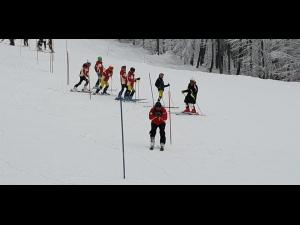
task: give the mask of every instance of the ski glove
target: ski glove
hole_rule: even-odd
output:
[[[162,113],[158,111],[156,113],[155,111],[155,116],[160,117],[162,116]]]
[[[141,78],[136,78],[137,81],[141,80],[139,79]]]

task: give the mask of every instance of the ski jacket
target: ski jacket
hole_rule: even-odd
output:
[[[103,63],[99,61],[97,61],[95,65],[95,69],[96,73],[101,74],[102,76],[104,68],[103,66]]]
[[[135,75],[135,74],[130,71],[129,71],[127,76],[127,80],[128,84],[129,85],[133,87],[135,82],[136,82]]]
[[[192,97],[196,100],[198,92],[198,86],[195,84],[191,84],[191,82],[188,86],[188,89],[181,92],[184,93],[188,93],[188,95]]]
[[[125,69],[121,69],[120,74],[121,83],[122,85],[126,85],[127,84],[127,80],[126,69],[124,70]]]
[[[89,77],[89,66],[86,64],[84,64],[83,67],[80,72],[80,76],[83,77],[84,76]]]
[[[113,71],[108,68],[109,69],[104,70],[103,74],[102,74],[104,81],[108,81],[110,78],[111,76],[112,78],[113,72]]]
[[[165,85],[163,79],[159,77],[159,78],[156,80],[155,85],[158,89],[158,91],[164,91],[164,88],[169,86],[170,85]]]
[[[152,122],[153,123],[159,126],[160,125],[164,123],[166,122],[164,121],[166,121],[168,117],[166,109],[163,107],[158,110],[158,109],[154,107],[150,110],[149,114],[149,118]]]

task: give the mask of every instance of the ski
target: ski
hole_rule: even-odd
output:
[[[93,92],[89,91],[75,90],[71,89],[70,92],[84,93],[88,93],[89,94]]]
[[[181,107],[171,106],[173,107],[163,106],[164,108],[168,109],[169,108],[174,109],[178,109]],[[142,107],[151,108],[155,106],[146,105],[148,106],[144,106]]]
[[[180,112],[176,112],[171,114],[179,115],[194,116],[206,116],[198,113],[188,113]]]

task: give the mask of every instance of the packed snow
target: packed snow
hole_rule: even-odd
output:
[[[243,76],[213,74],[197,71],[193,68],[182,64],[170,55],[157,56],[148,54],[145,50],[112,40],[69,40],[67,45],[70,61],[70,85],[67,85],[66,40],[54,40],[54,73],[50,73],[50,53],[37,53],[34,46],[35,42],[31,39],[30,48],[9,46],[6,42],[0,44],[0,106],[0,184],[139,184],[143,185],[162,184],[300,184],[300,137],[299,126],[300,104],[300,83],[265,80]],[[122,150],[120,118],[120,103],[114,100],[114,96],[93,96],[91,100],[89,94],[69,92],[71,88],[79,81],[79,72],[83,63],[88,60],[92,62],[91,73],[91,87],[95,84],[97,76],[92,68],[98,56],[103,56],[104,66],[114,65],[115,69],[112,84],[113,95],[117,94],[120,88],[119,79],[119,71],[122,65],[136,68],[136,75],[141,78],[138,97],[147,99],[147,103],[123,103],[124,117],[126,178],[123,180]],[[196,78],[199,89],[198,105],[206,116],[179,116],[172,114],[172,146],[169,141],[169,120],[166,128],[167,138],[166,150],[162,152],[157,149],[149,151],[150,140],[149,136],[150,126],[148,115],[152,102],[151,91],[148,77],[150,72],[153,85],[160,72],[165,74],[165,83],[171,83],[172,105],[181,107],[171,111],[180,111],[184,109],[182,90],[186,89],[190,78]],[[168,106],[168,89],[165,90],[164,103]],[[155,86],[153,87],[155,100],[158,96]],[[156,138],[156,145],[159,145],[159,131]]]

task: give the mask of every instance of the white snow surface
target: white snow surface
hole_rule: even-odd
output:
[[[38,59],[31,40],[32,50],[27,48],[11,47],[4,43],[0,44],[0,184],[120,184],[124,185],[185,184],[300,184],[300,134],[299,130],[300,100],[300,84],[260,79],[243,76],[213,74],[200,72],[189,66],[184,66],[169,55],[161,56],[150,56],[145,50],[112,40],[68,40],[68,47],[70,58],[70,85],[67,87],[66,40],[55,40],[54,73],[49,72],[49,53],[39,53]],[[123,179],[120,116],[120,104],[111,96],[93,96],[91,101],[88,94],[69,92],[73,85],[79,81],[79,72],[82,65],[87,59],[92,62],[91,72],[92,86],[96,83],[96,76],[93,67],[98,56],[102,56],[105,66],[113,65],[115,69],[112,86],[114,95],[119,91],[119,69],[123,65],[136,67],[136,75],[141,77],[139,96],[148,100],[147,104],[124,103],[124,116],[126,179]],[[150,109],[143,106],[152,104],[148,74],[151,73],[153,85],[160,71],[165,73],[165,83],[171,82],[172,104],[184,110],[184,97],[180,92],[186,88],[191,77],[196,78],[199,88],[198,104],[206,116],[201,117],[172,115],[172,134],[173,144],[169,144],[169,121],[166,128],[167,138],[166,150],[162,152],[157,149],[149,151],[149,140],[150,122],[147,117]],[[168,88],[165,93],[164,102],[168,103]],[[159,145],[159,131],[155,142]],[[158,91],[153,87],[156,100]]]

